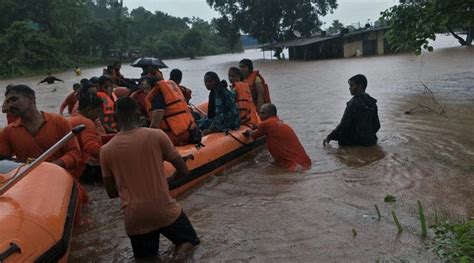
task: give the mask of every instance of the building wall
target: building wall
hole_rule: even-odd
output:
[[[384,48],[384,34],[383,30],[379,30],[381,31],[377,31],[377,54],[379,55],[383,55],[385,53]]]
[[[352,57],[357,57],[362,56],[363,46],[363,44],[361,40],[360,41],[356,41],[352,42],[344,43],[344,56],[345,58]]]

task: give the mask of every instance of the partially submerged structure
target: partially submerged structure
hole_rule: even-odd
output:
[[[384,34],[390,27],[380,27],[376,28],[370,28],[352,32],[341,33],[341,34],[330,36],[319,36],[271,44],[263,48],[274,49],[288,48],[289,58],[291,60],[311,60],[337,58],[357,57],[361,56],[380,55],[389,53],[393,53],[393,51],[384,38]]]

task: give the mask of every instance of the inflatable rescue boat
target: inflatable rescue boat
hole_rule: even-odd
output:
[[[66,262],[78,203],[78,193],[73,178],[66,170],[52,163],[42,162],[24,178],[0,196],[0,262],[4,263],[11,262]],[[0,187],[4,186],[14,175],[23,170],[25,164],[4,160],[0,164]]]

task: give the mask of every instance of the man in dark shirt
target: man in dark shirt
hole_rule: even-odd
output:
[[[51,73],[48,73],[48,76],[44,79],[38,83],[38,85],[42,83],[53,84],[54,84],[55,81],[60,81],[64,83],[64,81],[53,76],[52,75]]]
[[[378,139],[376,135],[377,132],[380,128],[380,124],[378,116],[378,112],[376,102],[378,101],[365,92],[367,85],[367,78],[363,75],[359,74],[350,78],[348,82],[350,87],[350,91],[353,98],[348,102],[340,124],[323,140],[323,145],[325,146],[332,140],[337,140],[340,146],[358,145],[365,146],[371,146],[376,144]]]

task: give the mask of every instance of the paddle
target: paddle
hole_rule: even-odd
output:
[[[73,129],[60,140],[47,150],[30,164],[26,165],[27,167],[20,173],[11,178],[0,190],[0,196],[10,189],[11,187],[17,183],[34,169],[47,159],[56,151],[61,147],[67,142],[78,134],[85,129],[85,125],[79,125]]]

